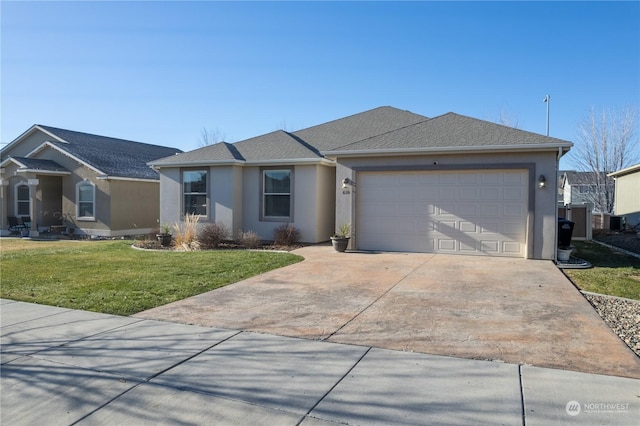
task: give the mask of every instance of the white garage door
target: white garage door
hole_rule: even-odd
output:
[[[528,203],[528,170],[471,170],[462,171],[360,172],[358,176],[356,199],[356,232],[358,249],[365,250],[424,252],[525,257]]]

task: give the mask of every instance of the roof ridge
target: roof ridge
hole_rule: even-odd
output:
[[[65,138],[58,134],[56,134],[56,131],[66,132],[87,137],[96,138],[101,138],[118,141],[134,144],[140,144],[153,147],[175,149],[175,148],[162,145],[154,144],[126,139],[108,136],[91,133],[72,130],[66,129],[50,126],[38,124],[36,126],[43,129],[55,134],[58,137],[68,143]]]
[[[402,112],[408,112],[416,115],[420,115],[422,114],[417,114],[407,110],[404,110],[388,105],[382,106],[377,107],[364,111],[356,113],[346,116],[338,118],[325,122],[317,124],[312,126],[297,130],[291,133],[296,133],[306,131],[320,126],[324,126],[335,122],[347,119],[357,116],[366,114],[378,110],[387,109],[391,109]]]
[[[392,130],[378,134],[373,135],[350,143],[342,146],[336,147],[330,151],[334,151],[339,149],[343,149],[351,145],[361,143],[369,139],[372,139],[398,131],[427,122],[433,120],[433,118],[424,117],[426,118],[421,121],[404,126],[396,128]]]

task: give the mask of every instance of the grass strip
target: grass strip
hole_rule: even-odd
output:
[[[589,261],[594,267],[590,269],[564,269],[565,274],[582,290],[602,294],[640,300],[640,259],[630,256],[593,242],[587,241],[571,241],[577,250],[573,255],[577,257]]]
[[[131,248],[131,241],[35,241],[16,239],[3,239],[0,243],[0,297],[9,299],[119,315],[129,315],[218,288],[262,273],[301,261],[302,257],[288,253],[237,250],[184,252],[135,250]]]

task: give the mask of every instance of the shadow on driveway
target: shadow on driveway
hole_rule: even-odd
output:
[[[139,313],[135,317],[241,330],[414,352],[492,360],[600,374],[640,378],[640,360],[608,327],[579,292],[550,261],[505,258],[404,253],[337,253],[327,246],[311,246],[294,251],[304,257],[306,261],[260,275],[210,292]]]

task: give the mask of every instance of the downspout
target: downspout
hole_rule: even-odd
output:
[[[556,161],[556,166],[555,189],[555,206],[554,210],[555,214],[555,222],[554,227],[555,231],[554,246],[554,260],[557,264],[558,244],[558,201],[558,181],[559,162],[562,155],[562,147],[558,147],[558,153]]]

